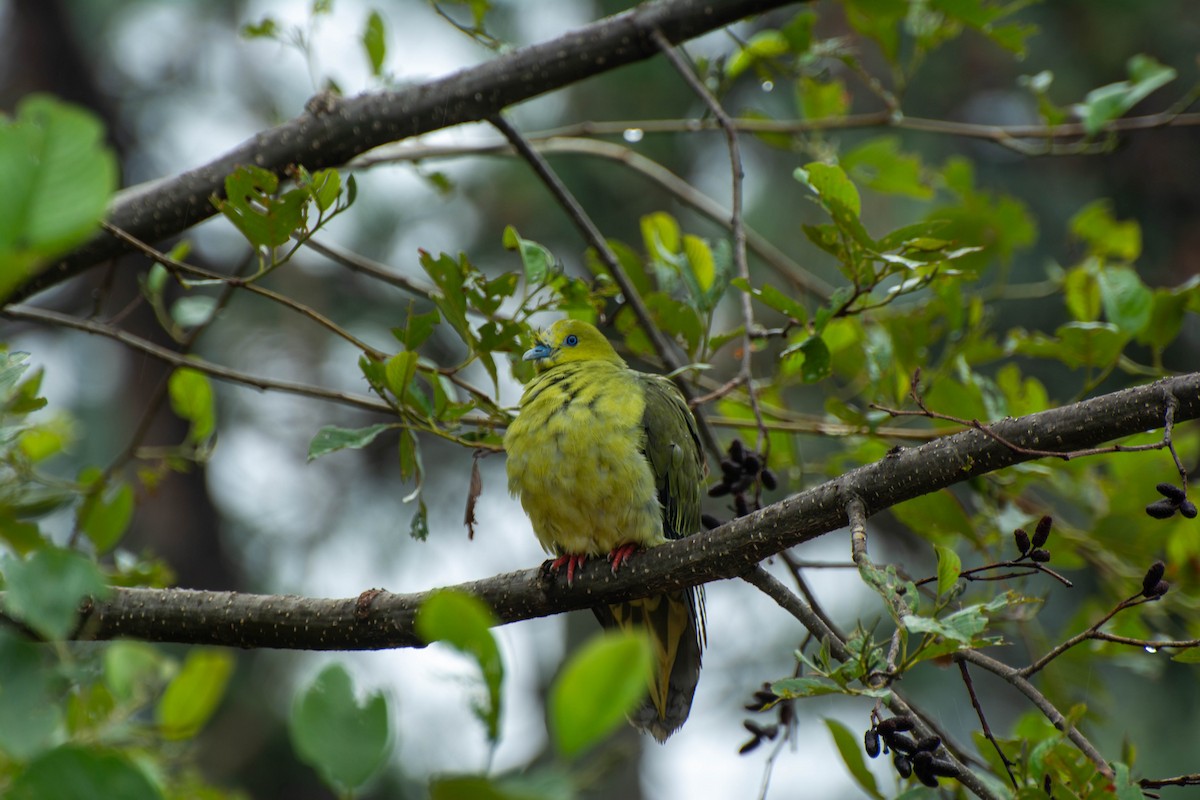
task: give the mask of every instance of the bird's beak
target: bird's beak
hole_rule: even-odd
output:
[[[538,360],[550,356],[552,351],[549,345],[540,342],[524,353],[522,358],[526,361]]]

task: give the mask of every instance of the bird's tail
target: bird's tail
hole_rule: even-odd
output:
[[[654,660],[649,682],[649,694],[645,702],[630,714],[630,721],[640,729],[649,732],[662,743],[687,720],[699,676],[704,639],[703,596],[696,590],[686,590],[593,609],[603,626],[625,629],[642,628],[649,633],[654,648]]]

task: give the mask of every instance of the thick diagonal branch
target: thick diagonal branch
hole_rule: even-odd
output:
[[[762,559],[846,525],[845,496],[857,496],[870,514],[904,501],[1032,458],[977,430],[969,430],[898,452],[718,528],[647,550],[613,576],[604,563],[590,564],[572,589],[534,568],[451,587],[483,598],[505,623],[670,591],[711,581],[741,576]],[[372,593],[359,599],[332,600],[176,590],[118,589],[106,600],[91,601],[84,610],[78,637],[104,639],[122,636],[158,641],[299,649],[376,649],[422,645],[414,630],[415,613],[430,592],[406,594]],[[992,425],[1005,439],[1026,448],[1076,450],[1163,426],[1169,397],[1176,399],[1175,424],[1200,417],[1200,373],[1192,373]]]
[[[257,165],[282,176],[289,165],[301,164],[311,170],[337,166],[379,145],[470,122],[483,120],[514,104],[658,54],[659,50],[651,35],[656,30],[673,43],[688,40],[756,13],[787,4],[787,0],[656,0],[548,41],[516,50],[483,64],[397,91],[371,93],[348,99],[320,96],[309,102],[307,112],[281,125],[262,132],[207,165],[118,196],[107,217],[110,223],[151,244],[180,232],[215,214],[210,197],[222,195],[224,178],[240,165]],[[127,249],[126,245],[102,233],[15,291],[12,299],[19,300],[77,274]]]

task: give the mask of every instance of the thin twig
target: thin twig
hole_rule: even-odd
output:
[[[207,280],[213,280],[242,289],[275,302],[308,318],[377,359],[384,359],[389,355],[364,342],[317,311],[285,295],[270,290],[244,279],[224,275],[176,260],[123,230],[106,222],[100,222],[104,230],[173,272],[191,275]]]
[[[1149,602],[1159,600],[1158,596],[1147,597],[1138,594],[1121,601],[1099,620],[1084,630],[1061,643],[1034,662],[1016,671],[1021,677],[1026,678],[1035,674],[1068,650],[1087,640],[1094,638],[1101,627],[1121,611]]]
[[[719,102],[699,79],[677,50],[658,29],[652,31],[653,40],[684,81],[703,102],[718,122],[726,137],[731,171],[731,209],[730,224],[733,242],[733,255],[735,268],[739,276],[748,283],[750,278],[746,249],[746,233],[743,221],[743,193],[744,171],[737,130],[730,117]],[[758,428],[758,439],[755,449],[763,453],[764,461],[768,459],[770,441],[765,427],[754,384],[752,368],[753,342],[751,334],[755,327],[751,296],[744,292],[740,295],[744,325],[742,361],[740,371]]]
[[[559,137],[547,139],[526,136],[532,147],[542,154],[568,154],[598,157],[626,166],[654,183],[681,202],[726,229],[730,228],[730,212],[715,200],[659,163],[625,145],[601,140],[578,137]],[[468,156],[515,156],[513,148],[505,142],[489,142],[471,145],[437,144],[400,144],[376,149],[352,161],[347,169],[367,169],[378,165]],[[799,265],[764,236],[745,224],[747,247],[778,275],[799,289],[821,300],[828,300],[834,290],[832,286]]]
[[[70,328],[120,341],[127,346],[175,366],[190,367],[217,379],[262,390],[274,390],[342,404],[391,415],[395,413],[389,405],[366,396],[335,391],[316,386],[272,379],[239,371],[198,358],[178,353],[114,327],[49,310],[21,305],[9,305],[0,310],[2,316]]]
[[[967,648],[957,651],[952,657],[968,661],[1000,677],[1026,696],[1046,717],[1058,730],[1062,731],[1093,764],[1100,773],[1111,780],[1114,776],[1113,770],[1103,756],[1079,730],[1039,691],[1022,675],[1022,671],[1009,666],[976,650]]]
[[[984,735],[992,744],[1000,758],[1014,788],[1019,789],[1018,783],[1011,769],[1012,763],[1003,751],[995,737],[991,731],[984,712],[975,691],[966,660],[958,660],[958,664],[963,681],[968,691],[971,703],[976,712],[981,724]]]

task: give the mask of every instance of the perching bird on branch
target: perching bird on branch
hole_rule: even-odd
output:
[[[568,583],[588,557],[607,555],[615,572],[634,551],[695,533],[701,526],[701,488],[705,469],[695,421],[681,393],[667,378],[631,370],[596,327],[578,320],[561,320],[540,334],[534,347],[523,355],[542,369],[526,386],[518,415],[505,436],[509,490],[520,499],[544,548],[557,556],[552,568],[567,567]],[[645,626],[656,652],[648,700],[630,716],[632,723],[663,741],[684,723],[688,715],[699,674],[704,636],[703,591],[689,590],[593,609],[603,626]]]

